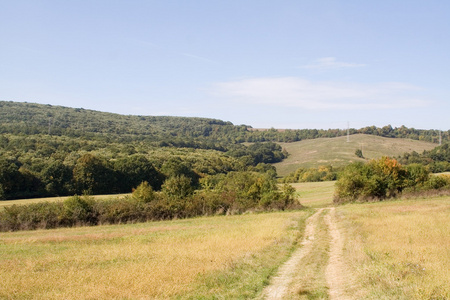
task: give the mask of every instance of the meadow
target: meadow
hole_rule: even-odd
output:
[[[112,226],[83,227],[64,229],[2,233],[0,240],[0,275],[2,281],[0,299],[84,299],[189,298],[210,297],[221,294],[223,298],[255,297],[278,265],[287,258],[301,233],[305,219],[311,214],[309,210],[283,213],[251,214],[236,216],[219,216],[194,219]]]
[[[341,225],[347,237],[345,244],[345,259],[352,268],[358,279],[357,286],[364,291],[363,298],[370,299],[450,299],[450,293],[450,196],[426,199],[404,200],[374,203],[346,205],[337,209],[342,221]]]
[[[331,138],[321,138],[289,143],[278,143],[290,154],[287,158],[280,162],[274,164],[280,177],[285,176],[301,167],[306,168],[316,168],[323,165],[331,165],[334,167],[341,167],[356,161],[364,161],[367,159],[377,159],[383,156],[396,157],[402,155],[406,152],[410,153],[414,151],[421,153],[425,150],[430,150],[436,147],[435,143],[406,139],[398,139],[362,134],[351,135],[348,143],[346,136]],[[364,159],[356,156],[354,152],[358,149],[362,149]]]
[[[0,298],[11,299],[168,299],[231,299],[260,298],[264,287],[268,285],[280,266],[300,244],[308,218],[319,208],[325,209],[317,219],[317,233],[313,250],[306,258],[305,271],[295,275],[295,288],[289,299],[330,299],[329,288],[325,280],[327,267],[330,263],[331,229],[325,224],[330,207],[334,207],[336,223],[343,240],[342,260],[347,267],[344,287],[349,299],[450,299],[450,221],[450,196],[436,197],[334,206],[332,202],[334,182],[294,184],[301,201],[307,208],[296,211],[249,214],[234,216],[215,216],[158,222],[1,233],[0,238],[0,275],[2,279]]]

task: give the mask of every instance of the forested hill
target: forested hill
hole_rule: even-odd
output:
[[[48,105],[0,101],[0,133],[25,134],[39,134],[62,135],[74,137],[89,136],[105,136],[111,139],[144,139],[148,141],[167,141],[182,138],[186,140],[212,136],[216,138],[229,135],[234,137],[238,136],[239,132],[248,130],[245,126],[234,126],[232,123],[214,119],[160,116],[141,116],[125,115],[89,110],[81,108],[72,108]]]
[[[45,134],[74,137],[106,138],[117,141],[144,140],[156,143],[161,146],[175,146],[224,150],[231,144],[246,142],[262,142],[266,141],[281,142],[291,142],[324,137],[336,137],[346,135],[348,130],[338,129],[319,130],[313,129],[285,130],[270,129],[266,130],[253,130],[251,126],[243,125],[234,125],[230,122],[214,119],[186,117],[152,116],[143,116],[123,115],[76,108],[28,103],[0,101],[0,133],[23,134]],[[439,139],[439,130],[421,130],[404,127],[394,128],[389,125],[381,128],[373,126],[357,129],[350,129],[350,134],[360,133],[395,138],[407,138],[437,143]],[[442,133],[441,137],[444,142],[449,140],[450,130]]]

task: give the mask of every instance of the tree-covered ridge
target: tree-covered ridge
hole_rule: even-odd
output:
[[[102,134],[111,137],[118,135],[131,135],[137,138],[141,136],[151,140],[159,140],[163,138],[180,136],[184,138],[214,135],[222,126],[225,133],[227,129],[239,130],[230,123],[214,119],[159,116],[134,116],[95,111],[86,109],[28,103],[23,103],[0,101],[0,133],[48,134],[54,135],[85,136],[91,134]]]
[[[409,153],[405,153],[403,156],[399,157],[399,162],[403,164],[418,164],[425,165],[432,173],[446,172],[450,171],[450,145],[448,142],[429,151],[425,151],[420,154],[416,152]]]
[[[76,108],[37,104],[0,101],[0,133],[27,134],[40,134],[63,135],[73,137],[88,137],[106,140],[127,141],[140,139],[153,142],[158,145],[223,150],[228,150],[230,144],[246,142],[292,142],[316,138],[345,136],[348,130],[340,129],[313,129],[279,130],[273,128],[266,130],[254,130],[251,126],[243,125],[236,126],[230,122],[214,119],[186,117],[152,116],[141,116],[123,115]],[[395,138],[407,138],[439,143],[439,130],[421,130],[403,126],[394,128],[389,125],[380,128],[373,126],[357,129],[350,129],[350,134],[362,133]],[[450,130],[442,132],[441,137],[444,142],[449,140]]]
[[[256,143],[249,146],[242,144],[231,145],[231,150],[226,152],[214,150],[187,148],[163,147],[155,146],[152,142],[142,141],[121,142],[105,141],[83,137],[51,136],[47,134],[31,135],[0,134],[0,199],[7,199],[80,194],[84,193],[95,194],[127,193],[143,181],[148,181],[155,190],[159,190],[165,179],[181,175],[191,178],[192,187],[198,186],[199,179],[210,175],[225,174],[231,171],[241,171],[245,170],[276,174],[275,168],[268,164],[282,159],[287,155],[277,143]]]

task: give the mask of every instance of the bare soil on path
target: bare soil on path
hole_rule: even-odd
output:
[[[303,239],[299,247],[285,263],[279,268],[278,272],[272,279],[270,283],[264,290],[262,295],[264,299],[296,299],[308,298],[313,294],[315,299],[357,299],[348,293],[353,278],[343,260],[344,239],[338,227],[336,211],[334,207],[320,208],[308,219]],[[324,255],[313,255],[320,252],[324,253]]]
[[[304,237],[299,248],[293,253],[289,260],[284,263],[280,268],[276,276],[272,278],[271,284],[264,289],[263,293],[264,299],[284,299],[290,285],[294,276],[298,271],[300,267],[300,264],[304,256],[309,253],[312,249],[313,242],[315,233],[315,227],[319,216],[323,209],[319,209],[314,215],[309,218],[304,232]]]

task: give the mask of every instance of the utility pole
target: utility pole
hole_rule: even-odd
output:
[[[350,135],[349,126],[349,122],[347,122],[347,143],[350,142]]]
[[[442,134],[440,129],[439,131],[439,144],[441,147],[442,143]]]
[[[53,118],[49,117],[48,130],[48,135],[51,135],[51,131],[52,119]]]

